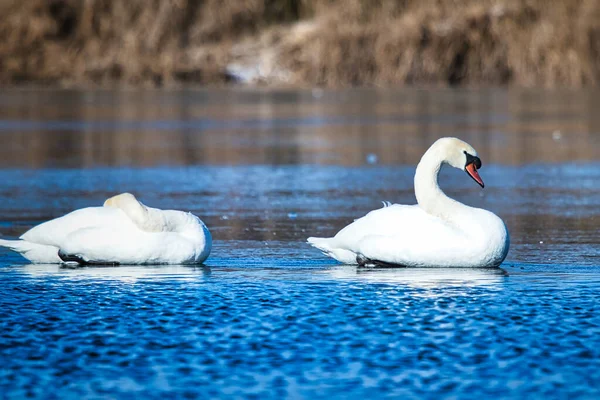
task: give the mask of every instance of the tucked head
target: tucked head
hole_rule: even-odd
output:
[[[158,232],[163,231],[165,223],[163,213],[162,211],[158,211],[147,207],[135,198],[135,196],[129,193],[123,193],[107,199],[104,203],[104,207],[112,207],[121,209],[140,229],[150,232]]]
[[[108,207],[123,208],[121,209],[128,208],[134,206],[139,206],[139,203],[135,197],[135,196],[129,193],[123,193],[112,197],[106,200],[103,205],[104,207]]]
[[[482,164],[480,159],[476,151],[471,145],[459,139],[450,137],[448,138],[442,138],[436,141],[431,147],[437,151],[441,152],[441,155],[446,163],[456,168],[463,170],[483,188],[485,184],[479,175],[477,170],[481,168]]]
[[[129,193],[124,193],[117,195],[110,198],[105,201],[103,207],[111,207],[118,208],[122,210],[133,220],[138,222],[142,221],[146,218],[147,214],[147,208],[140,202],[135,198],[135,196]]]

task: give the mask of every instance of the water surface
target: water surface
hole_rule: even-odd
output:
[[[600,286],[600,242],[597,231],[600,211],[600,122],[595,111],[600,103],[599,93],[483,90],[393,91],[201,91],[95,92],[23,90],[0,93],[0,237],[15,237],[34,225],[80,207],[101,204],[105,198],[124,190],[134,193],[150,206],[189,210],[200,216],[212,230],[215,246],[205,266],[68,267],[27,264],[21,257],[0,249],[0,392],[9,398],[36,397],[78,398],[91,397],[353,398],[383,396],[408,398],[473,397],[518,397],[597,398],[600,394],[600,323],[598,297]],[[464,138],[480,152],[486,189],[482,190],[460,170],[444,171],[440,179],[445,192],[462,202],[491,210],[504,219],[511,234],[511,251],[501,269],[364,269],[335,263],[304,243],[307,236],[331,236],[342,227],[385,201],[415,203],[412,185],[415,163],[436,138],[449,135]]]

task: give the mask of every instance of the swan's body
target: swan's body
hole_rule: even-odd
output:
[[[139,264],[201,264],[209,255],[212,244],[210,232],[201,220],[190,213],[172,210],[162,210],[148,207],[139,202],[133,195],[125,193],[108,199],[102,207],[92,207],[76,210],[64,216],[41,224],[29,230],[17,240],[0,240],[0,245],[16,251],[33,263],[59,263],[65,261],[76,261],[82,263]]]
[[[444,164],[449,164],[457,168],[464,169],[482,186],[484,185],[476,170],[481,164],[476,152],[469,144],[454,138],[443,138],[434,143],[422,158],[417,168],[414,182],[418,205],[391,205],[371,212],[342,229],[332,238],[309,238],[308,242],[336,260],[349,264],[388,264],[421,267],[491,267],[500,265],[508,253],[509,243],[509,234],[503,221],[493,213],[485,210],[467,206],[446,196],[439,187],[437,182],[439,171]]]

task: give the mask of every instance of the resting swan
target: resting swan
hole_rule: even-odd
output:
[[[30,229],[17,240],[0,240],[0,245],[16,251],[33,263],[48,263],[77,262],[81,264],[200,264],[207,258],[211,250],[212,240],[209,230],[199,218],[189,213],[172,210],[163,210],[147,207],[137,200],[132,194],[125,193],[107,199],[102,207],[92,207],[76,210],[66,215],[41,224]]]
[[[391,205],[372,211],[344,228],[331,238],[308,237],[309,243],[331,257],[343,263],[365,265],[387,265],[421,267],[498,267],[506,257],[509,247],[509,234],[503,221],[492,212],[467,206],[446,196],[438,185],[438,175],[442,166],[448,164],[455,168],[462,169],[483,188],[484,184],[477,171],[482,165],[475,148],[457,138],[443,138],[438,140],[426,151],[416,169],[414,183],[417,205]]]

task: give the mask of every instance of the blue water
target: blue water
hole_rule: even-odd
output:
[[[593,398],[600,395],[600,317],[597,298],[600,273],[541,274],[531,271],[506,275],[499,270],[457,271],[458,278],[439,271],[365,271],[311,262],[271,268],[195,267],[123,267],[118,270],[98,268],[72,270],[41,266],[4,267],[0,294],[3,366],[0,379],[5,397],[84,397],[128,395],[148,398],[181,397],[318,398],[380,396],[433,398],[446,397],[530,397]]]
[[[129,93],[112,107],[109,93],[49,92],[32,96],[0,94],[0,135],[7,145],[0,150],[0,237],[16,237],[36,224],[78,208],[98,204],[115,193],[129,190],[150,206],[191,210],[208,224],[215,240],[212,254],[203,266],[70,267],[54,265],[30,265],[17,255],[0,248],[0,398],[315,398],[598,398],[600,394],[600,177],[600,126],[589,113],[587,95],[548,94],[510,109],[516,94],[492,91],[493,104],[483,107],[480,92],[432,92],[424,110],[395,102],[407,96],[359,92],[343,96],[327,93],[313,105],[305,93],[280,104],[278,94],[216,92],[215,101],[196,93],[152,93],[141,99]],[[482,190],[460,171],[443,171],[440,181],[447,193],[460,201],[494,211],[505,220],[511,234],[511,251],[499,269],[373,269],[339,265],[304,243],[307,235],[328,236],[386,200],[413,204],[412,183],[414,164],[434,136],[465,133],[481,154],[486,188]],[[195,124],[206,115],[215,120],[266,121],[251,123]],[[78,112],[71,97],[94,100]],[[378,114],[387,115],[382,126],[372,123]],[[364,104],[367,95],[378,105]],[[163,127],[160,121],[180,121]],[[562,112],[550,118],[559,104]]]

